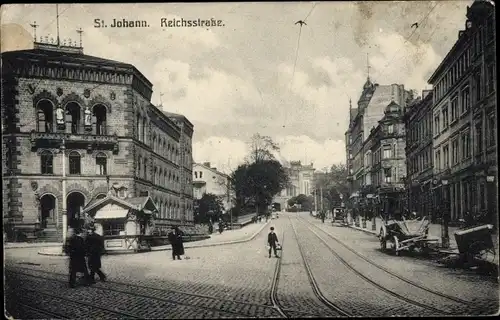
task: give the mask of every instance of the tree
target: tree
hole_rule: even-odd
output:
[[[279,148],[277,144],[273,141],[271,137],[267,136],[262,136],[258,134],[254,134],[250,140],[249,145],[250,152],[249,157],[249,161],[250,163],[254,162],[258,162],[268,160],[276,160],[272,152],[278,152]]]
[[[324,209],[331,209],[334,207],[340,207],[341,203],[347,199],[349,195],[349,188],[347,180],[347,175],[348,173],[346,165],[342,164],[334,164],[325,174],[316,174],[315,187],[318,199],[320,199],[320,190],[323,189],[323,205]]]
[[[261,159],[258,162],[242,164],[232,173],[231,178],[232,185],[236,196],[236,207],[244,210],[253,207],[262,213],[266,211],[266,209],[272,202],[273,197],[283,190],[287,185],[289,180],[286,171],[278,161]]]
[[[293,198],[288,199],[287,203],[289,207],[293,207],[297,202],[297,198],[295,197],[291,197]]]
[[[224,207],[223,208],[223,203],[220,197],[216,195],[209,193],[205,193],[201,199],[197,201],[198,209],[198,214],[195,218],[197,223],[207,223],[212,217],[212,221],[216,220],[222,216]]]

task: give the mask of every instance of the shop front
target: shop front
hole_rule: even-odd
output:
[[[155,215],[158,211],[152,199],[148,196],[144,197],[126,198],[122,199],[112,195],[108,195],[107,197],[96,202],[84,209],[83,213],[88,215],[93,221],[97,233],[104,237],[105,249],[107,253],[120,253],[150,251],[149,239],[153,232]]]

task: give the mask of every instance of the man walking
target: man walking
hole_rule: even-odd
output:
[[[86,252],[85,251],[85,242],[81,234],[82,231],[79,228],[74,230],[69,228],[70,235],[65,245],[64,251],[69,257],[69,286],[73,289],[76,285],[76,278],[77,272],[82,272],[84,275],[86,284],[91,284],[90,277],[87,267],[85,259]]]
[[[172,230],[168,235],[168,239],[172,246],[172,257],[174,261],[176,257],[180,260],[181,260],[180,256],[185,254],[184,253],[183,240],[182,241],[183,232],[176,226],[172,226]]]
[[[274,231],[274,227],[271,227],[268,235],[267,244],[269,247],[269,258],[271,258],[271,251],[273,250],[276,258],[280,258],[279,257],[277,254],[277,244],[279,244],[278,238],[275,232]]]
[[[97,273],[101,281],[106,281],[106,276],[101,270],[101,256],[104,251],[104,241],[103,237],[95,232],[95,228],[93,225],[89,230],[89,234],[86,239],[86,243],[88,259],[88,264],[90,271],[90,281],[95,284],[95,274]]]

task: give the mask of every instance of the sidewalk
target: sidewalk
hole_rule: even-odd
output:
[[[356,229],[373,235],[378,236],[383,221],[379,218],[375,218],[375,232],[372,228],[372,220],[366,222],[366,228],[358,227],[354,225],[349,225],[350,228]],[[454,234],[455,231],[459,229],[458,227],[448,227],[449,240],[450,244],[449,249],[442,250],[445,252],[454,252],[458,253],[458,250]],[[439,240],[439,248],[442,244],[441,231],[441,224],[432,224],[432,222],[429,226],[429,238],[435,238]],[[495,247],[495,251],[498,255],[499,251],[499,240],[497,234],[492,234],[493,242]]]
[[[217,233],[213,233],[209,239],[184,243],[184,248],[194,248],[216,246],[241,243],[250,241],[256,237],[268,224],[271,220],[269,222],[253,223],[246,226],[240,229],[232,230],[226,230],[221,234]],[[12,243],[12,245],[18,244],[17,248],[21,248],[40,247],[41,249],[37,254],[51,256],[63,256],[61,249],[62,244],[58,243],[49,245],[41,243],[32,244],[28,244],[16,243]],[[161,246],[152,247],[150,251],[158,251],[171,250],[171,245],[165,245]],[[119,253],[122,254],[132,254],[128,252],[126,253]],[[14,245],[10,248],[16,248]]]

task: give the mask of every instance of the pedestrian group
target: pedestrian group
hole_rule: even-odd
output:
[[[97,274],[102,282],[106,281],[106,275],[101,270],[101,257],[104,252],[104,241],[103,237],[95,232],[95,227],[91,227],[85,239],[83,236],[83,230],[79,228],[68,230],[70,234],[65,245],[64,251],[69,257],[69,286],[72,288],[76,287],[77,273],[84,273],[85,285],[89,285],[95,283],[95,274]]]

